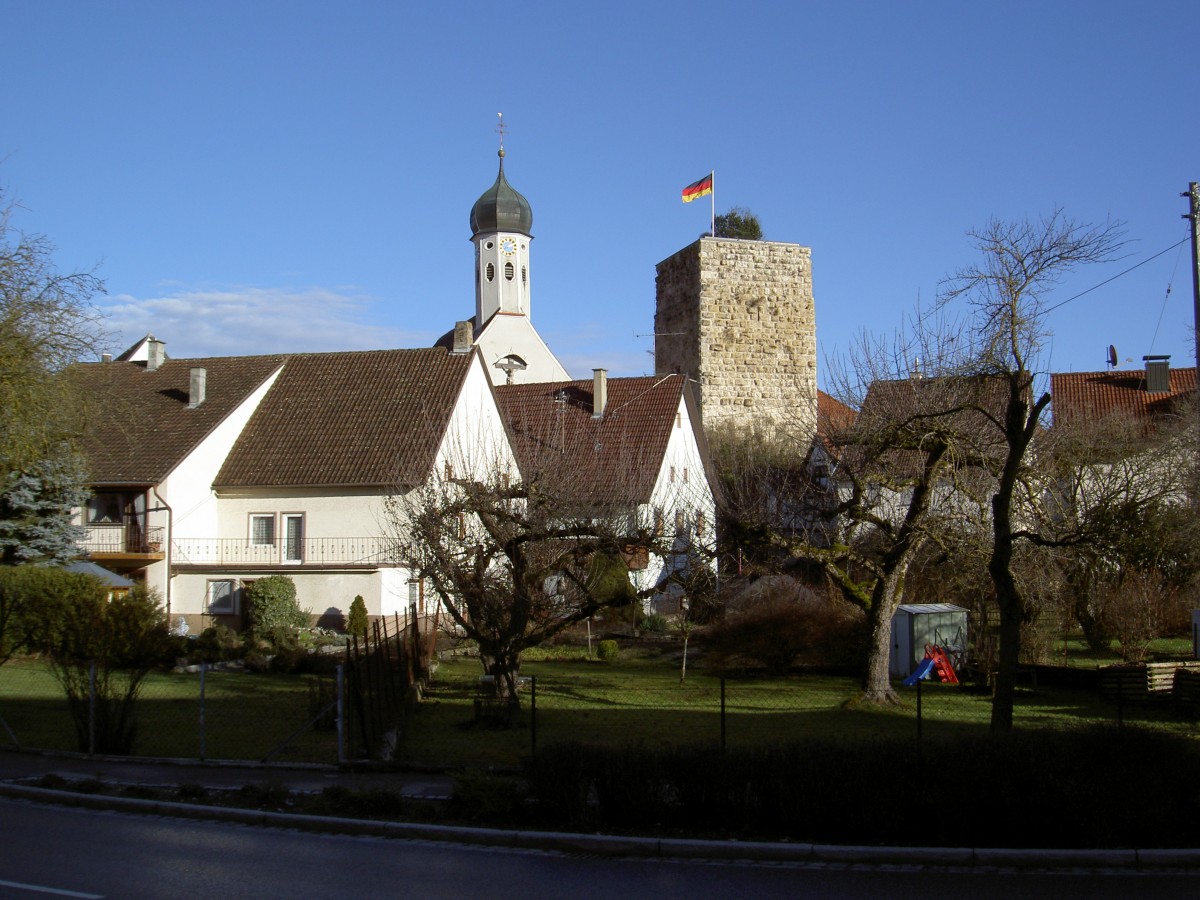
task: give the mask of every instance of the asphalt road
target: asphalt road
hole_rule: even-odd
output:
[[[542,851],[495,849],[428,842],[328,834],[42,805],[28,801],[0,799],[0,898],[71,897],[157,898],[384,897],[396,896],[518,898],[688,898],[884,897],[888,898],[993,897],[1049,898],[1080,897],[1179,897],[1193,895],[1200,886],[1200,876],[1185,873],[1083,870],[1048,872],[978,868],[967,870],[849,864],[784,864],[599,858]]]

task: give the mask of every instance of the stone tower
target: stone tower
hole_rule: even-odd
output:
[[[815,317],[810,249],[796,244],[703,237],[656,265],[655,368],[659,374],[684,373],[697,381],[703,424],[708,433],[723,425],[781,428],[809,439],[815,431],[817,398]]]

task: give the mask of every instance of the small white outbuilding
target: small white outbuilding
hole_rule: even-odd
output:
[[[952,660],[960,660],[967,650],[968,610],[952,604],[939,603],[935,604],[905,604],[899,606],[892,619],[889,673],[897,678],[908,678],[924,658],[926,645],[940,646]]]

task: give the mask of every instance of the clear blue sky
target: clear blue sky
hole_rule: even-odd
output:
[[[1186,184],[1200,178],[1195,9],[1191,2],[729,2],[479,3],[104,0],[0,0],[3,28],[0,184],[25,207],[15,224],[57,243],[60,269],[99,267],[116,351],[152,329],[173,356],[427,345],[475,309],[468,210],[496,175],[496,112],[508,123],[506,174],[535,212],[531,280],[533,323],[575,376],[604,365],[615,375],[651,371],[654,265],[708,229],[708,199],[682,205],[680,188],[715,169],[718,210],[740,204],[758,213],[768,238],[812,247],[820,353],[839,354],[862,327],[889,332],[918,299],[931,300],[943,276],[975,258],[964,232],[989,220],[1040,216],[1060,207],[1079,221],[1125,220],[1130,243],[1124,261],[1083,270],[1057,292],[1063,300],[1186,238]],[[1137,364],[1145,353],[1170,353],[1176,365],[1193,365],[1190,255],[1185,245],[1051,314],[1053,370],[1100,370],[1109,343]]]

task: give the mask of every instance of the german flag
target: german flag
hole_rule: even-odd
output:
[[[682,191],[682,201],[686,203],[703,196],[713,193],[713,173],[710,174],[686,186]]]

